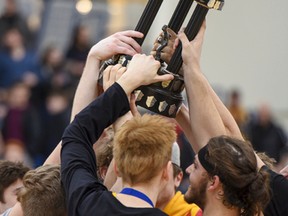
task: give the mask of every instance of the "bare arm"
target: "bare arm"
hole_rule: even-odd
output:
[[[183,62],[184,78],[185,84],[189,107],[190,123],[191,128],[191,132],[195,140],[192,146],[195,152],[198,152],[202,147],[206,145],[210,138],[215,136],[227,134],[226,133],[225,127],[220,115],[214,102],[210,94],[210,89],[207,87],[205,78],[201,72],[200,63],[201,50],[206,26],[204,23],[201,28],[198,34],[194,40],[190,42],[189,41],[184,33],[179,33],[179,38],[182,43],[182,54]]]
[[[202,147],[206,145],[209,139],[215,136],[224,135],[232,136],[236,138],[244,140],[239,128],[235,120],[229,111],[214,91],[205,77],[201,72],[200,65],[201,48],[203,41],[205,27],[205,23],[203,24],[197,36],[193,41],[189,42],[184,33],[180,33],[179,37],[183,46],[183,51],[182,51],[184,74],[186,90],[188,98],[191,127],[191,132],[196,141],[193,145],[194,152],[196,152]],[[257,161],[259,170],[264,164],[262,160],[255,154]]]
[[[128,30],[128,31],[119,32],[112,35],[102,40],[93,46],[90,51],[88,55],[84,69],[75,94],[73,103],[71,116],[70,120],[72,121],[77,113],[78,113],[96,98],[99,94],[97,84],[98,86],[98,78],[99,74],[100,62],[109,58],[116,54],[120,53],[134,56],[133,55],[141,51],[141,47],[139,45],[132,37],[139,38],[143,37],[143,33]],[[60,159],[61,143],[60,141],[54,150],[49,156],[46,160],[44,164],[60,164]]]

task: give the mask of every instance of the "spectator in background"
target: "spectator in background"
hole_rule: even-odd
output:
[[[68,70],[69,70],[73,78],[75,89],[77,85],[83,70],[86,59],[91,46],[90,31],[90,30],[87,26],[83,25],[79,25],[77,26],[76,26],[73,32],[73,36],[70,45],[66,54]]]
[[[27,154],[34,159],[35,159],[38,150],[36,147],[39,142],[40,135],[41,129],[40,120],[37,111],[33,108],[29,102],[31,92],[29,87],[25,84],[21,82],[15,84],[9,89],[7,101],[8,111],[7,115],[4,120],[3,131],[3,136],[5,143],[5,151],[4,158],[14,161],[24,161],[28,164],[27,158]]]
[[[29,168],[23,165],[23,163],[19,162],[13,162],[4,160],[0,160],[0,214],[1,214],[7,209],[13,206],[17,201],[17,193],[19,189],[23,186],[22,180],[25,173],[29,171]]]
[[[36,86],[40,79],[39,63],[37,58],[36,53],[27,50],[25,46],[23,36],[20,30],[14,27],[7,30],[4,36],[3,41],[4,49],[0,53],[0,88],[6,89],[10,87],[14,83],[20,81],[25,83],[32,88],[32,87]]]
[[[44,163],[45,160],[53,150],[59,142],[65,129],[69,123],[70,119],[70,113],[71,113],[68,99],[64,91],[56,90],[50,92],[46,100],[44,113],[41,117],[42,128],[43,128],[41,135],[41,141],[37,145],[38,152],[38,157],[35,165],[38,166]]]
[[[256,119],[250,121],[247,130],[247,134],[248,138],[251,142],[255,150],[259,152],[264,152],[270,157],[274,158],[278,164],[280,160],[281,152],[287,148],[287,138],[285,134],[283,129],[279,126],[273,118],[270,108],[267,104],[263,104],[259,107]]]
[[[70,81],[69,75],[65,67],[65,60],[62,51],[60,50],[56,47],[52,45],[48,46],[47,46],[42,55],[41,68],[41,72],[44,80],[47,84],[49,89],[56,89],[60,90],[65,88],[69,85]]]
[[[72,39],[68,50],[66,56],[68,59],[85,63],[87,56],[91,46],[90,37],[90,31],[88,27],[84,25],[79,25],[77,26],[76,26],[73,33],[73,37]]]
[[[34,89],[35,91],[33,101],[36,104],[45,107],[45,102],[47,98],[51,91],[67,91],[67,96],[71,101],[74,94],[75,89],[71,85],[71,76],[65,66],[65,60],[63,54],[61,50],[55,46],[49,44],[44,50],[42,54],[41,63],[41,76],[43,79],[41,83]]]
[[[241,103],[241,95],[239,91],[235,89],[233,90],[232,90],[230,94],[228,106],[227,107],[230,112],[238,125],[242,133],[247,122],[247,113]]]
[[[31,41],[32,44],[33,37],[32,39],[32,34],[29,28],[28,27],[26,20],[21,14],[19,11],[18,7],[17,0],[5,0],[4,7],[4,11],[0,18],[0,36],[1,40],[7,30],[13,28],[17,28],[23,33],[25,41]]]

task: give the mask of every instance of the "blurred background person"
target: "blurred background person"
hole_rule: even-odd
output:
[[[80,25],[76,25],[73,31],[71,40],[66,55],[68,69],[70,72],[73,78],[75,87],[75,89],[77,85],[83,70],[88,53],[91,47],[91,34],[90,29],[86,26],[82,24],[78,24]]]
[[[31,92],[29,86],[22,82],[18,82],[11,86],[8,91],[7,104],[7,114],[4,120],[3,130],[2,130],[5,146],[5,151],[4,158],[8,160],[15,161],[23,161],[28,164],[30,164],[30,159],[34,160],[36,157],[38,149],[36,147],[40,140],[41,130],[41,124],[39,114],[30,103],[30,98]]]
[[[0,37],[2,41],[2,39],[5,33],[8,29],[14,28],[18,28],[23,34],[24,40],[30,43],[25,44],[27,45],[32,45],[34,37],[28,26],[25,18],[21,13],[19,9],[19,4],[17,0],[4,0],[4,10],[0,18]]]
[[[18,28],[14,27],[9,29],[4,33],[3,40],[3,48],[0,52],[0,88],[4,89],[10,87],[14,83],[20,81],[24,82],[31,87],[35,87],[40,80],[40,68],[38,60],[36,53],[26,48],[22,33]]]
[[[240,129],[243,133],[243,131],[248,119],[247,112],[243,105],[242,106],[241,95],[240,90],[234,89],[230,92],[229,96],[229,100],[227,106],[228,109],[234,118]]]
[[[247,128],[247,133],[248,138],[251,142],[255,150],[259,152],[264,152],[270,157],[276,159],[276,166],[280,161],[280,159],[282,152],[285,152],[287,148],[287,137],[284,130],[276,121],[273,116],[270,106],[267,104],[261,104],[258,109],[255,118],[250,121]]]

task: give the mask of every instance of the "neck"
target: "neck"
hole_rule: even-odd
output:
[[[168,199],[162,202],[158,202],[156,203],[156,207],[162,210],[166,207],[169,202],[173,197],[173,196],[168,198],[170,198],[168,201]]]
[[[154,206],[155,206],[158,195],[160,190],[159,189],[159,184],[156,184],[155,179],[153,182],[149,181],[149,183],[145,184],[138,184],[132,185],[123,183],[123,188],[131,188],[135,190],[139,191],[147,196],[152,202]],[[130,195],[122,194],[117,194],[117,198],[123,205],[131,207],[152,207],[149,203],[141,199]]]
[[[237,208],[229,208],[223,205],[222,200],[218,200],[214,202],[207,202],[204,208],[203,212],[203,216],[239,216],[240,214],[240,210]]]
[[[131,186],[127,185],[124,184],[124,188],[133,188],[133,189],[141,192],[146,195],[146,196],[150,198],[150,199],[153,203],[154,207],[155,206],[157,199],[159,191],[158,191],[159,186],[155,187],[155,183],[154,185],[146,184],[139,184]]]

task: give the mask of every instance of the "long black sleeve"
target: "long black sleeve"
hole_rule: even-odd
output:
[[[65,190],[68,207],[69,215],[85,215],[85,209],[81,209],[81,213],[79,213],[79,206],[84,200],[88,207],[89,205],[88,200],[92,202],[89,198],[93,192],[93,197],[97,197],[97,192],[100,191],[107,190],[98,180],[96,172],[97,168],[95,155],[92,147],[102,133],[104,129],[113,123],[116,119],[129,111],[129,103],[127,96],[122,88],[119,84],[115,83],[104,93],[78,114],[70,125],[66,129],[62,138],[61,163],[61,179]]]

